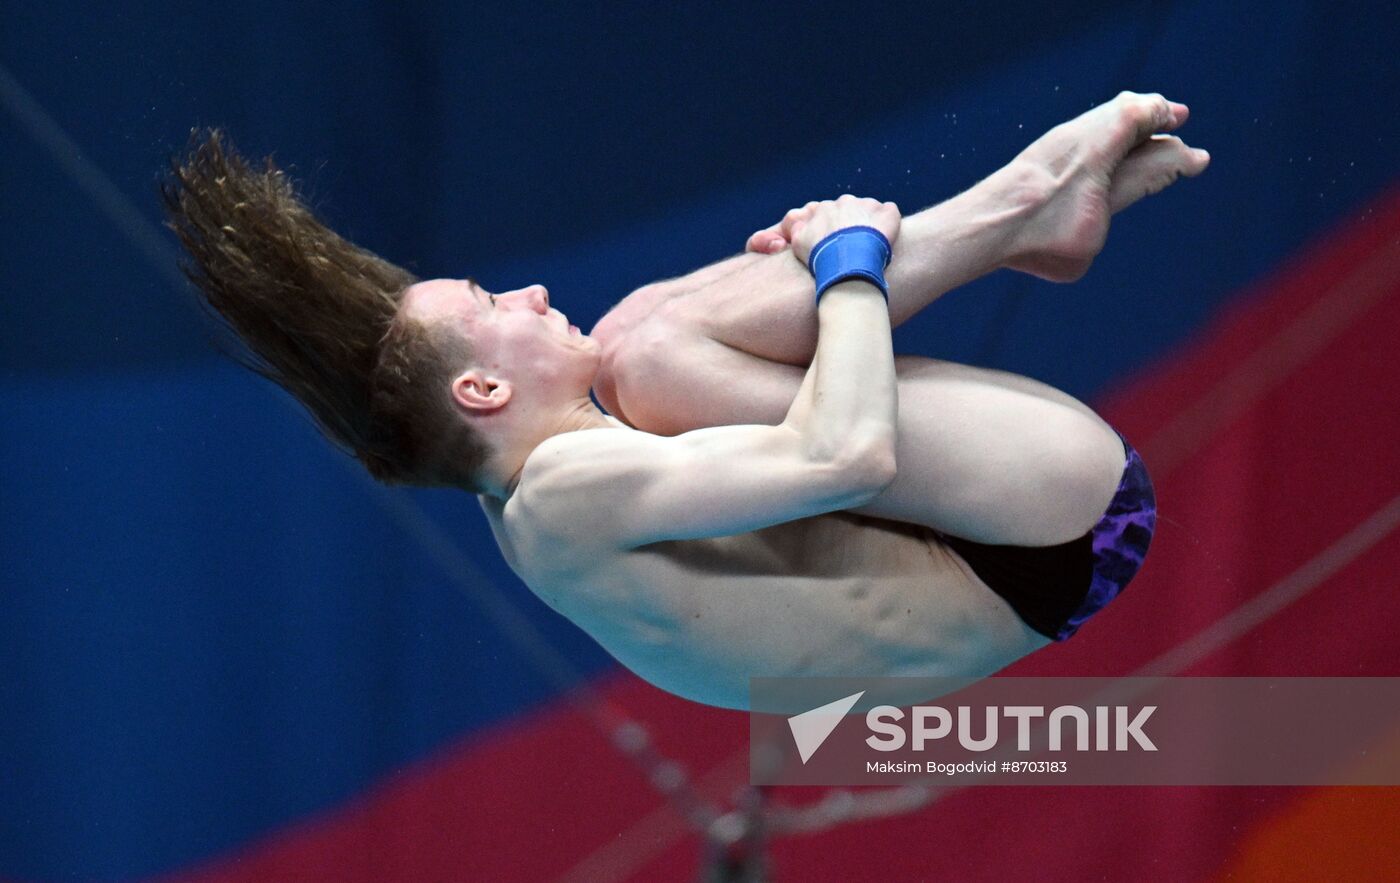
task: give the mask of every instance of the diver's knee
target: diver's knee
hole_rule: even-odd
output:
[[[645,324],[670,295],[664,288],[664,283],[651,283],[634,290],[607,312],[595,325],[589,335],[602,345],[605,359],[626,351],[637,329]]]
[[[653,310],[643,319],[632,326],[614,349],[612,356],[612,366],[619,376],[635,381],[657,376],[659,372],[667,371],[683,353],[683,345],[694,332],[673,319],[672,312],[663,305]]]

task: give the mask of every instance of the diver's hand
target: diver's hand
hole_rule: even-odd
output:
[[[749,238],[745,247],[745,252],[768,254],[774,254],[779,253],[788,247],[789,243],[782,231],[782,221],[754,233]],[[788,214],[800,211],[800,209],[793,209]]]
[[[793,256],[806,266],[811,249],[828,235],[838,230],[855,226],[868,226],[880,231],[893,247],[898,237],[901,224],[901,216],[897,205],[892,202],[883,202],[870,198],[860,198],[847,194],[835,200],[809,203],[801,209],[790,211],[778,227],[785,243],[791,243]]]

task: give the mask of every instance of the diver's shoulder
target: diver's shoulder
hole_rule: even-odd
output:
[[[523,465],[518,485],[512,498],[535,495],[544,487],[552,493],[570,489],[575,485],[604,476],[610,467],[618,462],[617,457],[640,451],[653,436],[609,418],[615,425],[561,433],[549,437],[536,446],[527,457]]]
[[[607,510],[616,504],[621,487],[620,470],[638,455],[637,446],[649,434],[622,425],[564,433],[548,438],[533,450],[523,466],[517,486],[504,507],[504,518],[512,534],[531,538],[531,545],[569,554],[595,551],[609,546]]]

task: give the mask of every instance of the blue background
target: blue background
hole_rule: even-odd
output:
[[[1028,3],[869,8],[847,3],[551,6],[378,3],[135,4],[106,10],[60,0],[7,11],[0,32],[0,285],[0,875],[36,879],[128,878],[168,871],[350,798],[381,777],[476,729],[552,699],[562,687],[613,664],[594,643],[534,599],[501,562],[474,500],[456,493],[381,490],[326,444],[285,396],[228,362],[175,269],[174,239],[161,229],[155,182],[193,125],[223,125],[248,155],[275,154],[337,230],[424,277],[473,275],[495,291],[542,281],[574,323],[586,328],[632,288],[727,257],[791,206],[845,192],[897,201],[907,214],[971,186],[1048,128],[1125,89],[1161,92],[1193,108],[1183,138],[1212,152],[1213,168],[1116,218],[1108,247],[1084,282],[1064,289],[1002,271],[952,294],[899,331],[898,348],[1025,372],[1086,398],[1151,363],[1208,321],[1225,299],[1397,179],[1400,10],[1390,4]]]

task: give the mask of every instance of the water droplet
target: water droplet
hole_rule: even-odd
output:
[[[1024,126],[1023,122],[1022,124],[1018,124],[1017,128],[1019,129],[1023,129]]]
[[[945,158],[946,156],[946,154],[942,153],[940,153],[940,158]]]

